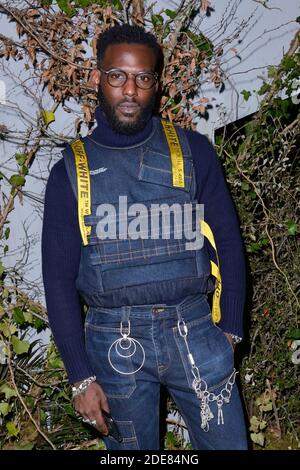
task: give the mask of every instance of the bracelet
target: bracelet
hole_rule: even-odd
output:
[[[90,376],[82,381],[78,386],[73,386],[72,388],[72,392],[73,398],[82,393],[86,391],[86,390],[90,384],[96,381],[96,376]]]
[[[225,334],[228,334],[232,339],[233,345],[237,345],[236,344],[241,342],[242,340],[242,338],[234,334],[225,332],[227,333]]]

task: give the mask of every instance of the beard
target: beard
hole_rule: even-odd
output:
[[[99,88],[98,93],[98,98],[100,107],[106,115],[107,120],[109,124],[115,132],[127,135],[133,135],[140,131],[142,131],[151,117],[155,106],[156,100],[156,96],[154,93],[149,103],[145,106],[140,105],[140,111],[135,120],[130,123],[126,122],[122,122],[118,117],[116,113],[115,106],[110,105],[110,104],[102,92],[101,88]]]

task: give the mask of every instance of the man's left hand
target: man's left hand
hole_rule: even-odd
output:
[[[236,344],[235,343],[231,335],[225,332],[224,333],[224,334],[230,343],[233,350],[234,352]]]

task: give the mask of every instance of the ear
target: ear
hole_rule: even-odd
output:
[[[95,89],[98,90],[99,84],[100,84],[101,72],[99,69],[94,69],[91,73],[89,81],[89,85]]]

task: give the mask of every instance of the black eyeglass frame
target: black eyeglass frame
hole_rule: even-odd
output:
[[[98,69],[106,75],[106,79],[109,85],[115,88],[119,88],[125,85],[127,82],[130,75],[134,76],[136,86],[141,89],[148,90],[152,88],[154,86],[158,79],[158,73],[156,72],[139,72],[136,74],[129,72],[127,72],[122,69],[117,68],[113,68],[108,70],[105,70],[101,68]],[[108,80],[108,74],[111,72],[121,72],[125,74],[126,78],[125,82],[121,85],[111,85]],[[136,79],[138,75],[142,75],[144,74],[151,74],[154,78],[154,83],[148,88],[143,88],[139,86]]]

